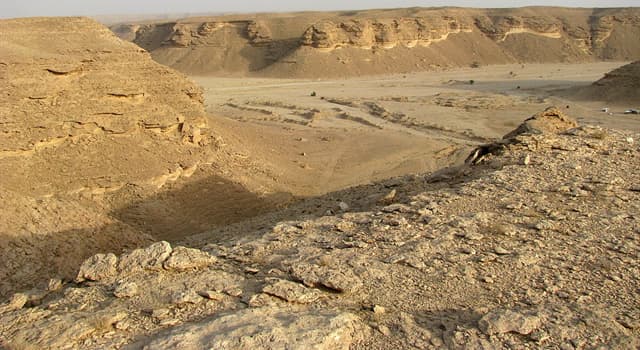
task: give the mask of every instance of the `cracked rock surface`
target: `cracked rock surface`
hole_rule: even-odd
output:
[[[53,289],[17,294],[0,309],[0,337],[6,346],[63,347],[89,349],[248,348],[389,349],[404,348],[437,349],[550,348],[636,348],[640,343],[639,285],[640,267],[640,170],[638,134],[597,127],[571,125],[565,131],[554,128],[533,131],[523,126],[499,143],[482,147],[483,153],[472,162],[439,173],[399,178],[342,192],[341,199],[351,207],[340,214],[277,222],[256,234],[217,241],[216,230],[190,239],[188,248],[159,243],[117,256],[98,255],[87,260],[80,269],[82,278]],[[542,114],[557,126],[572,119],[551,108]]]

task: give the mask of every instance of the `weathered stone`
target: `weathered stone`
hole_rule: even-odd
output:
[[[260,293],[252,295],[246,303],[251,307],[262,307],[276,305],[280,299],[271,295],[264,293]]]
[[[57,316],[54,320],[48,317],[41,318],[30,323],[29,327],[22,327],[12,335],[12,341],[17,344],[27,344],[29,349],[66,349],[71,348],[73,344],[93,333],[101,333],[105,331],[113,329],[113,325],[127,317],[127,313],[122,311],[114,310],[102,310],[89,313],[85,312],[73,314],[65,314]]]
[[[182,247],[175,247],[173,250],[169,258],[163,264],[164,268],[168,270],[186,270],[208,266],[216,262],[216,258],[205,252],[197,249]]]
[[[110,253],[108,254],[97,254],[84,261],[79,270],[76,281],[81,282],[86,280],[95,281],[100,281],[114,277],[117,273],[116,265],[119,259],[114,254]]]
[[[414,211],[408,206],[404,204],[396,203],[397,204],[392,204],[384,207],[381,211],[389,213],[395,212],[399,212],[406,213]]]
[[[164,241],[161,241],[153,244],[145,248],[134,250],[127,254],[123,255],[120,259],[118,266],[118,271],[124,274],[127,274],[143,270],[157,270],[162,269],[164,263],[169,257],[171,255],[172,249],[169,243]]]
[[[171,303],[179,305],[186,304],[195,304],[201,301],[203,301],[202,297],[197,293],[193,291],[181,291],[183,292],[178,292],[173,294],[171,297]]]
[[[126,283],[119,284],[115,289],[113,293],[115,297],[120,298],[127,298],[132,297],[138,295],[138,287],[136,283],[134,282],[124,282]]]
[[[303,263],[296,265],[291,268],[291,274],[294,279],[301,281],[308,287],[316,287],[321,286],[341,292],[351,292],[361,287],[362,283],[359,277],[357,277],[351,270],[339,270],[327,267]]]
[[[7,303],[3,305],[0,305],[0,313],[17,310],[23,308],[24,306],[28,301],[28,295],[27,295],[23,293],[15,293]]]
[[[222,316],[213,320],[209,320],[177,327],[156,335],[144,346],[144,350],[167,349],[176,349],[183,350],[208,348],[213,349],[289,349],[293,350],[314,349],[342,349],[347,350],[355,342],[362,339],[365,334],[365,329],[358,317],[352,314],[333,311],[307,311],[295,312],[272,307],[264,307],[241,310],[229,315]]]
[[[208,291],[202,291],[198,292],[199,295],[205,298],[210,300],[219,301],[223,299],[225,297],[224,294],[223,294],[219,292],[207,290]]]
[[[278,297],[289,302],[304,304],[311,303],[317,300],[322,295],[318,292],[307,288],[301,284],[285,280],[279,280],[263,288],[264,293]]]
[[[382,314],[386,313],[386,308],[383,307],[379,305],[374,305],[373,310],[374,313],[377,314]]]
[[[378,202],[381,204],[388,204],[392,203],[395,198],[397,194],[397,190],[396,189],[392,189],[391,191],[379,199]]]
[[[513,332],[525,335],[529,334],[541,326],[541,320],[538,316],[527,315],[507,310],[501,310],[492,312],[484,316],[478,323],[480,330],[486,334],[489,335]]]
[[[61,279],[57,278],[53,278],[48,281],[46,289],[48,291],[56,291],[62,288],[63,282]]]
[[[498,246],[494,248],[494,252],[498,255],[507,255],[511,253],[506,249],[502,247]]]
[[[566,115],[566,114],[556,107],[548,107],[545,111],[538,113],[526,120],[516,129],[503,137],[505,139],[511,139],[522,134],[556,133],[564,132],[569,129],[575,128],[579,125],[574,119]]]

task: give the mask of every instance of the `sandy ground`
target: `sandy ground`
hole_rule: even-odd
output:
[[[561,90],[576,86],[589,84],[625,62],[601,62],[585,64],[537,64],[492,66],[410,74],[330,80],[310,80],[243,78],[191,77],[204,88],[207,108],[213,125],[221,131],[226,141],[246,151],[246,157],[264,166],[268,173],[245,179],[249,188],[255,190],[288,192],[296,196],[313,196],[394,176],[430,171],[461,161],[472,147],[501,137],[525,118],[550,105],[562,106],[568,113],[582,122],[620,129],[640,130],[640,118],[623,115],[621,111],[632,106],[609,106],[613,115],[602,113],[603,103],[596,101],[575,101]]]

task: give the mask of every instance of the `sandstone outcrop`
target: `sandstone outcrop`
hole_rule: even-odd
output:
[[[150,237],[109,215],[113,207],[156,191],[168,183],[189,176],[217,152],[213,133],[209,130],[203,104],[202,90],[180,74],[153,61],[148,53],[131,43],[119,39],[107,28],[92,20],[84,18],[32,18],[0,21],[2,56],[0,60],[0,135],[0,199],[0,206],[4,219],[0,223],[0,256],[0,295],[13,288],[23,288],[42,282],[36,277],[56,271],[66,278],[73,278],[73,271],[82,260],[99,251],[119,251],[149,242]]]
[[[353,47],[366,49],[379,48],[390,49],[402,44],[405,47],[428,46],[432,43],[446,40],[449,35],[471,31],[469,24],[459,22],[452,18],[446,17],[442,18],[410,18],[379,20],[353,20],[348,22],[334,23],[330,21],[323,21],[310,27],[303,35],[302,44],[316,48],[332,50],[343,47]]]
[[[129,39],[149,51],[157,61],[191,74],[208,74],[218,72],[264,75],[279,77],[323,77],[406,72],[482,64],[572,62],[581,62],[597,60],[637,60],[640,56],[640,44],[630,38],[640,35],[640,12],[636,9],[577,9],[540,7],[515,9],[444,9],[422,8],[379,11],[363,11],[350,15],[346,13],[319,13],[297,14],[286,17],[263,15],[257,17],[228,16],[179,20],[175,22],[140,25],[135,36],[131,35],[132,26],[117,25],[112,29],[122,37]]]

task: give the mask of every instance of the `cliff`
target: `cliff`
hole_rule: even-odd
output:
[[[149,51],[156,60],[190,74],[248,74],[281,77],[347,76],[367,74],[394,73],[480,64],[567,62],[581,62],[599,60],[632,60],[640,58],[640,44],[634,38],[640,35],[640,11],[634,8],[624,9],[576,9],[532,7],[516,9],[462,9],[458,8],[377,10],[348,13],[307,13],[284,15],[239,16],[208,18],[195,18],[167,23],[146,24],[137,29],[134,42]],[[119,26],[113,29],[124,38],[132,38],[128,27]]]
[[[156,190],[181,177],[189,176],[215,152],[214,136],[208,128],[201,89],[178,73],[153,61],[148,53],[131,43],[119,39],[107,28],[92,20],[84,18],[33,18],[0,21],[2,56],[0,60],[0,148],[0,210],[4,218],[0,223],[0,295],[16,288],[26,288],[38,282],[42,274],[58,271],[64,276],[80,260],[102,249],[118,250],[147,242],[150,238],[107,214],[112,207]]]

